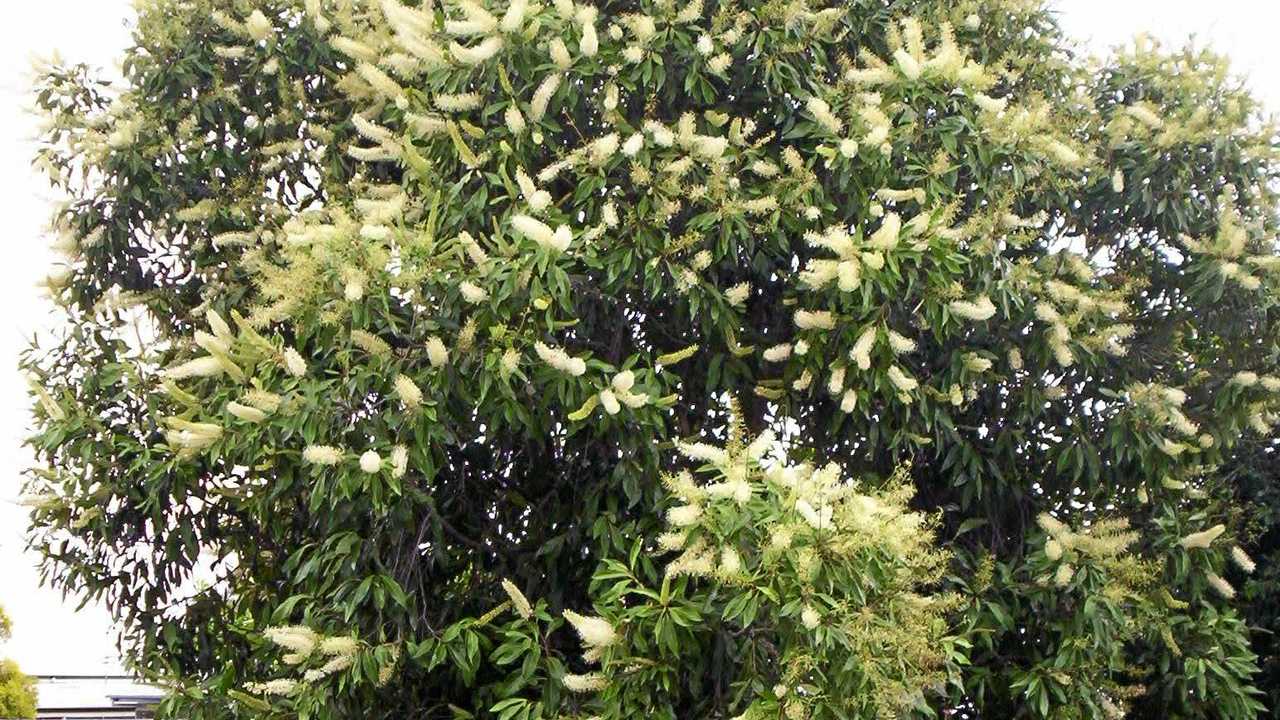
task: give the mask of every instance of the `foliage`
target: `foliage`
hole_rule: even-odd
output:
[[[8,659],[0,659],[0,717],[16,719],[35,718],[37,708],[37,695],[35,679],[22,673],[16,662]],[[0,640],[8,640],[11,636],[12,622],[4,609],[0,607]]]
[[[36,400],[31,539],[50,583],[104,600],[121,621],[127,656],[140,673],[175,687],[164,712],[194,720],[235,715],[486,717],[1054,717],[1256,717],[1263,707],[1235,587],[1250,567],[1229,464],[1243,440],[1269,436],[1280,401],[1276,316],[1276,134],[1218,56],[1192,49],[1168,54],[1144,39],[1100,62],[1078,60],[1043,6],[1029,0],[647,1],[402,4],[394,0],[147,0],[119,88],[58,62],[45,69],[36,94],[50,121],[37,161],[69,199],[53,220],[66,259],[47,280],[68,321],[23,360]]]

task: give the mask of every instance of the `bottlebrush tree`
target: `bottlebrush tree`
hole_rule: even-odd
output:
[[[1192,49],[1167,52],[1144,39],[1104,60],[1083,60],[1039,2],[1028,0],[604,0],[445,0],[143,0],[120,83],[104,83],[83,66],[49,63],[36,85],[48,121],[36,161],[66,196],[52,223],[63,260],[46,280],[65,322],[23,357],[35,400],[31,541],[50,584],[104,602],[120,622],[122,648],[135,671],[172,689],[163,711],[175,717],[554,718],[1257,717],[1256,659],[1234,588],[1251,569],[1228,463],[1242,438],[1255,447],[1280,417],[1276,133],[1218,56]]]

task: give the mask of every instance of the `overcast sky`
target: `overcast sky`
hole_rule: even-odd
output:
[[[0,456],[0,592],[0,601],[14,620],[14,638],[0,653],[17,659],[26,672],[36,674],[83,674],[118,670],[107,613],[93,605],[77,611],[75,599],[63,600],[57,592],[39,588],[33,558],[23,553],[25,511],[12,503],[18,494],[19,470],[29,463],[29,455],[20,445],[27,421],[25,385],[12,368],[32,334],[53,323],[53,308],[36,294],[35,284],[52,262],[42,230],[47,220],[48,194],[28,168],[34,119],[26,114],[29,58],[58,49],[66,59],[110,68],[128,40],[129,0],[41,0],[31,3],[14,3],[6,10],[0,36],[0,186],[5,192],[5,224],[11,228],[9,246],[0,264],[0,407]],[[1273,110],[1280,111],[1280,66],[1274,62],[1276,28],[1280,25],[1280,4],[1265,0],[1053,0],[1067,31],[1101,53],[1144,30],[1174,46],[1192,35],[1231,55],[1238,69]]]

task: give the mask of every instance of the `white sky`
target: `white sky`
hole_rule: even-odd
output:
[[[24,553],[25,510],[12,504],[18,494],[19,472],[30,460],[21,443],[27,421],[25,384],[13,369],[17,355],[34,332],[54,322],[52,305],[39,298],[34,283],[47,272],[51,259],[42,230],[47,219],[48,197],[40,180],[29,171],[34,118],[26,113],[29,58],[57,49],[69,60],[110,68],[129,39],[125,19],[132,14],[129,0],[41,0],[30,3],[11,3],[0,26],[0,186],[7,196],[5,224],[11,228],[10,249],[0,262],[0,300],[7,309],[0,320],[0,406],[0,468],[6,469],[0,479],[0,602],[14,619],[14,638],[3,650],[31,674],[83,674],[118,670],[110,624],[104,610],[91,606],[77,612],[75,599],[64,601],[56,591],[38,588],[33,558]],[[1248,77],[1254,91],[1280,112],[1280,68],[1273,63],[1275,27],[1280,26],[1280,3],[1262,0],[1052,0],[1067,31],[1101,52],[1145,30],[1175,47],[1191,34],[1233,57],[1237,70]]]

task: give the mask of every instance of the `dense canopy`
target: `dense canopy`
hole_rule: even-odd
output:
[[[1236,591],[1253,570],[1238,467],[1267,467],[1280,405],[1276,132],[1219,56],[1192,48],[1169,52],[1142,38],[1104,60],[1084,59],[1034,0],[458,0],[142,0],[122,83],[102,83],[87,67],[49,63],[36,88],[48,121],[37,161],[68,198],[52,222],[63,260],[46,282],[66,321],[23,358],[36,401],[31,538],[49,583],[105,602],[119,620],[131,667],[174,691],[163,709],[175,717],[576,718],[1251,718],[1263,710],[1257,662]]]

